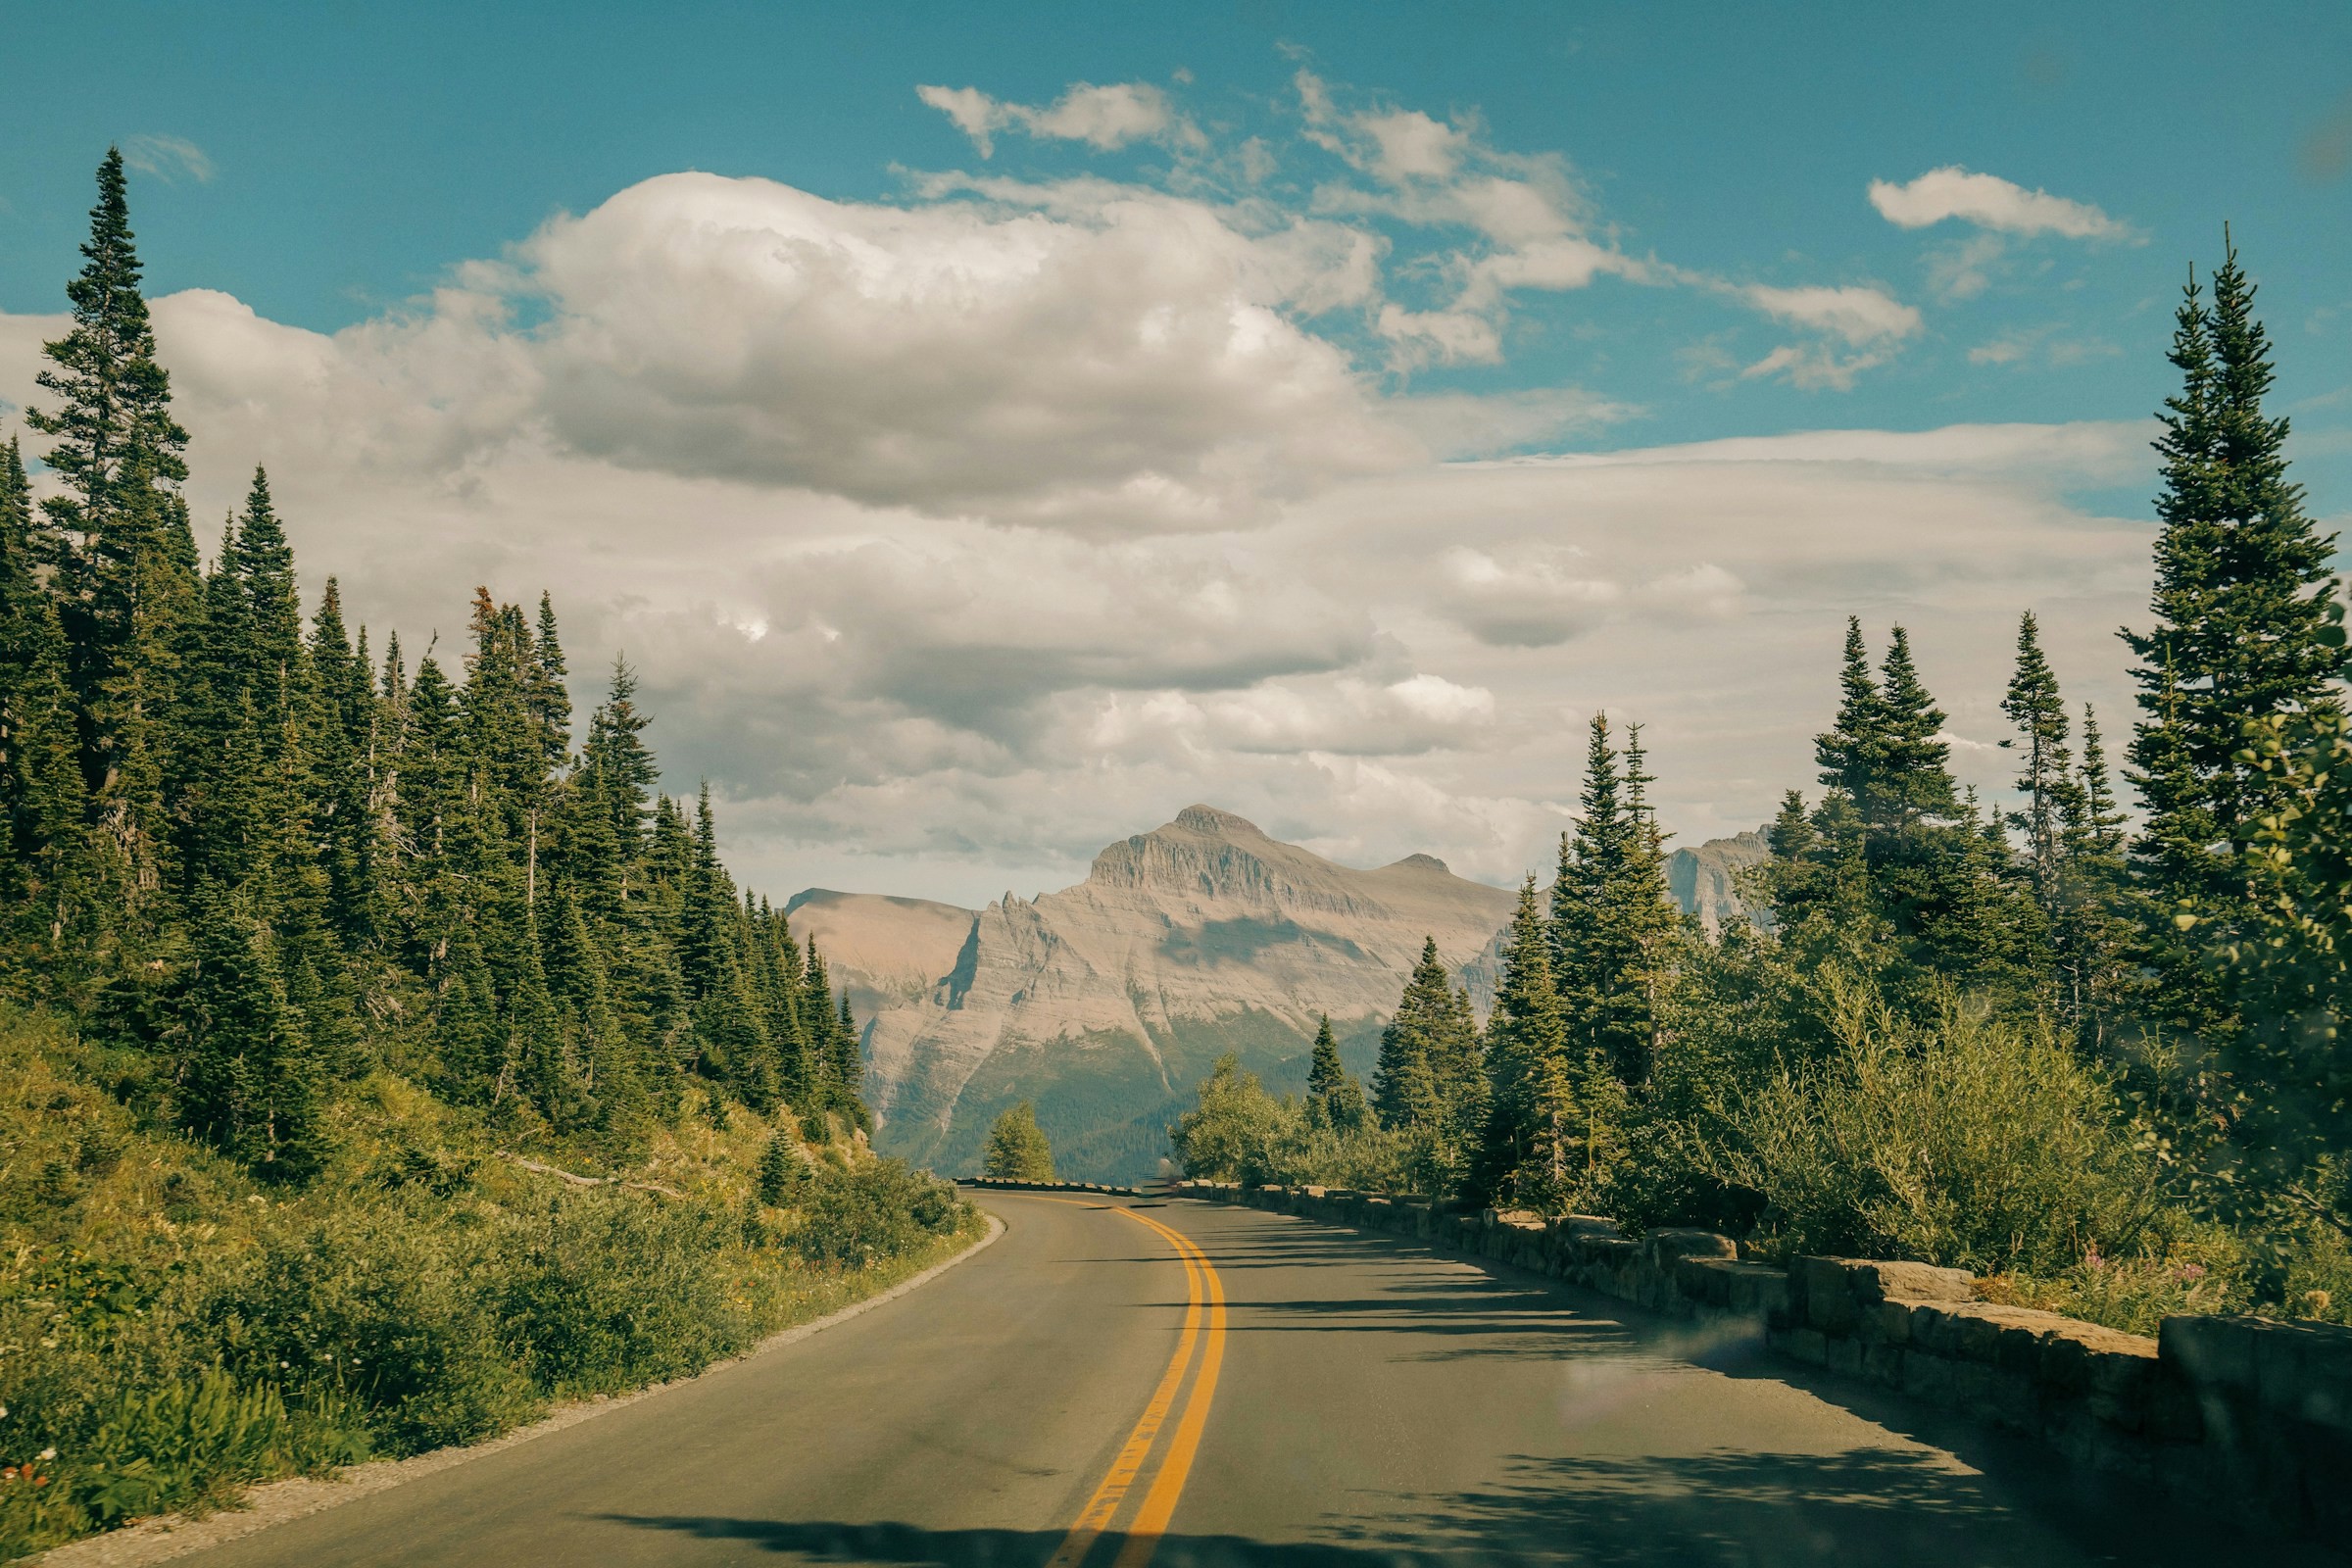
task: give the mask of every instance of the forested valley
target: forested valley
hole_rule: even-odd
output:
[[[711,803],[663,795],[630,669],[616,662],[584,727],[572,708],[555,606],[506,604],[477,588],[459,659],[354,628],[360,599],[329,578],[307,600],[264,472],[206,561],[183,494],[185,443],[148,321],[121,155],[108,154],[66,336],[45,346],[32,446],[0,450],[0,1557],[157,1511],[218,1504],[243,1483],[484,1437],[566,1398],[683,1374],[906,1275],[967,1243],[979,1221],[948,1185],[869,1152],[855,1019],[779,911],[739,889],[719,858]],[[54,481],[35,498],[28,457]]]
[[[2256,1310],[2352,1322],[2352,1061],[2341,1037],[2352,958],[2352,736],[2346,729],[2344,610],[2331,555],[2286,472],[2287,421],[2264,411],[2274,361],[2235,249],[2208,280],[2187,285],[2169,351],[2180,390],[2165,403],[2150,618],[2121,634],[2138,706],[2117,760],[2095,711],[2068,703],[2026,610],[2001,709],[2014,726],[2015,803],[1990,806],[1955,785],[1941,712],[1898,624],[1876,656],[1859,620],[1847,624],[1834,724],[1815,740],[1818,792],[1788,791],[1747,892],[1754,914],[1711,939],[1668,901],[1641,729],[1593,716],[1578,815],[1545,897],[1531,874],[1510,928],[1497,1003],[1483,1030],[1431,944],[1388,1026],[1369,1094],[1344,1071],[1326,1028],[1306,1096],[1276,1098],[1228,1058],[1170,1135],[1191,1175],[1410,1193],[1443,1202],[1721,1230],[1767,1257],[1824,1253],[1966,1266],[2000,1298],[2148,1334],[2167,1313]]]

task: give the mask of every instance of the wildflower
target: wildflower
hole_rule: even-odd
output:
[[[55,1446],[43,1448],[37,1457],[44,1461],[54,1460],[58,1455]]]
[[[2183,1281],[2193,1281],[2201,1279],[2206,1275],[2207,1271],[2204,1265],[2193,1262],[2182,1264],[2179,1273]]]

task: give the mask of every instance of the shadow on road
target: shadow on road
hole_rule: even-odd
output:
[[[1235,1535],[1169,1535],[1160,1543],[1153,1568],[1458,1568],[1503,1563],[1548,1568],[1836,1568],[1932,1562],[1942,1568],[2019,1568],[2105,1559],[2158,1568],[2244,1561],[2247,1542],[2182,1538],[2177,1529],[2107,1525],[2097,1539],[2063,1513],[2022,1512],[1989,1496],[1984,1477],[1938,1453],[1884,1447],[1822,1455],[1724,1451],[1678,1457],[1577,1457],[1522,1460],[1504,1483],[1490,1490],[1439,1495],[1348,1499],[1376,1511],[1332,1524],[1323,1538],[1279,1543]],[[601,1518],[627,1528],[730,1543],[806,1562],[891,1565],[895,1568],[1038,1568],[1059,1547],[1061,1532],[925,1528],[904,1524],[608,1514]],[[1106,1565],[1118,1548],[1106,1538],[1090,1560]],[[2264,1551],[2265,1562],[2297,1561]]]

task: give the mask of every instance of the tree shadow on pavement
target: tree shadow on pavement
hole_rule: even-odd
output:
[[[1540,1568],[1840,1568],[1934,1563],[1939,1568],[2055,1568],[2113,1561],[2152,1568],[2205,1568],[2235,1561],[2319,1562],[2284,1550],[2180,1526],[2178,1518],[2118,1519],[2113,1513],[2016,1506],[2009,1492],[1946,1455],[1905,1446],[1819,1454],[1719,1451],[1678,1456],[1592,1455],[1521,1460],[1500,1484],[1474,1492],[1422,1495],[1364,1495],[1364,1516],[1331,1517],[1305,1541],[1265,1541],[1242,1535],[1175,1534],[1162,1538],[1153,1568],[1466,1568],[1509,1564]],[[614,1525],[740,1545],[808,1562],[888,1565],[892,1568],[1040,1568],[1060,1545],[1063,1533],[710,1517],[603,1515]],[[1117,1552],[1116,1538],[1105,1538],[1088,1559],[1102,1568]]]

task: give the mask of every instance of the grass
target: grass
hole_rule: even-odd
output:
[[[798,1171],[778,1204],[760,1201],[756,1171],[775,1130],[742,1108],[698,1102],[625,1170],[601,1171],[644,1186],[580,1186],[517,1165],[481,1123],[388,1072],[346,1087],[335,1107],[336,1156],[321,1177],[299,1191],[265,1184],[147,1117],[146,1063],[92,1047],[55,1017],[0,1007],[0,1561],[155,1513],[225,1506],[250,1483],[484,1439],[535,1418],[557,1402],[684,1376],[900,1281],[968,1243],[980,1220],[944,1186],[843,1138],[792,1147]],[[541,1161],[580,1170],[580,1155],[537,1151]]]

